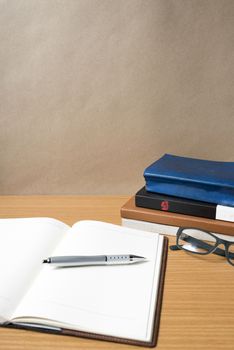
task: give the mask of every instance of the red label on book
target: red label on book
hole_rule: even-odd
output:
[[[167,211],[169,208],[169,202],[167,201],[162,201],[161,204],[161,209],[165,211]]]

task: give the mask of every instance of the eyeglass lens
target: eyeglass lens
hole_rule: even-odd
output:
[[[214,249],[217,244],[217,239],[213,236],[210,234],[203,231],[197,229],[185,228],[180,234],[178,238],[178,245],[183,249],[192,252],[200,254],[206,254],[210,253]]]

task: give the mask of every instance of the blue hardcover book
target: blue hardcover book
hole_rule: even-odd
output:
[[[164,156],[145,169],[144,174],[146,185],[146,191],[192,199],[212,203],[230,206],[234,206],[234,162],[225,162],[204,160],[165,154]]]

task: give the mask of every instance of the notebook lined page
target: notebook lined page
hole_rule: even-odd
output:
[[[72,227],[52,255],[76,255],[133,254],[146,257],[148,261],[143,263],[120,266],[97,266],[66,268],[56,268],[49,266],[44,266],[38,278],[14,314],[14,318],[22,316],[48,319],[43,324],[65,325],[64,327],[103,334],[142,340],[149,340],[151,336],[153,319],[157,292],[163,240],[159,235],[141,231],[129,229],[114,225],[91,221],[82,221]]]

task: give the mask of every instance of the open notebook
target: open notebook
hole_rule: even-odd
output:
[[[4,326],[26,328],[55,333],[59,333],[147,346],[155,346],[157,338],[167,246],[167,239],[160,235],[95,221],[80,221],[71,227],[57,220],[49,218],[22,218],[18,219],[0,219],[0,272],[1,276],[0,293],[0,323]],[[148,261],[138,264],[107,266],[91,266],[67,268],[58,268],[42,264],[42,260],[48,256],[77,255],[97,255],[101,254],[133,254],[146,257]]]

